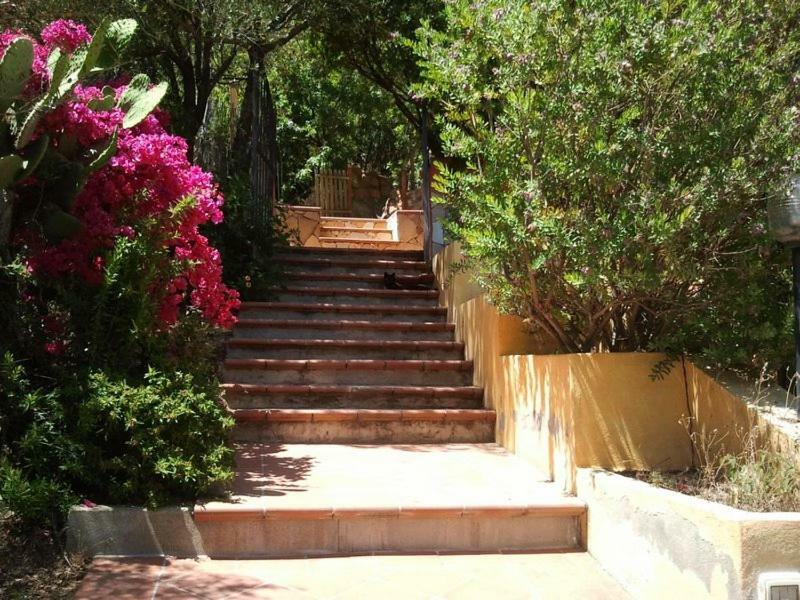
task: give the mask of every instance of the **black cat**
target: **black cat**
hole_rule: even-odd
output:
[[[427,290],[431,289],[429,285],[417,282],[412,282],[404,283],[398,280],[396,273],[392,273],[384,272],[384,285],[386,289],[397,290],[405,289],[408,290]]]

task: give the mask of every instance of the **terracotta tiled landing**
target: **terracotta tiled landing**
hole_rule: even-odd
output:
[[[202,520],[215,511],[236,512],[301,510],[318,512],[317,519],[348,509],[365,509],[397,515],[410,510],[428,509],[451,513],[453,517],[477,512],[520,514],[530,508],[552,506],[575,510],[584,506],[577,499],[563,496],[557,487],[523,461],[496,444],[350,445],[325,445],[240,443],[237,452],[237,476],[234,485],[233,503],[213,502],[197,507],[196,518]]]
[[[76,595],[76,600],[242,600],[246,599],[347,600],[559,600],[569,598],[600,600],[624,600],[631,597],[586,553],[545,554],[430,555],[414,556],[365,556],[311,559],[230,561],[214,560],[175,560],[167,559],[155,564],[151,561],[99,559],[95,561]]]

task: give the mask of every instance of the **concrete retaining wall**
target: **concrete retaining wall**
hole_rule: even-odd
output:
[[[68,531],[67,542],[68,550],[90,556],[102,555],[149,556],[169,555],[179,557],[195,557],[205,555],[201,539],[189,509],[185,507],[172,507],[156,510],[150,510],[140,507],[110,506],[98,506],[91,508],[79,506],[71,509],[68,518]]]
[[[800,569],[800,513],[755,513],[739,510],[657,487],[616,474],[588,469],[579,469],[577,476],[578,496],[588,504],[588,549],[604,568],[636,597],[652,599],[756,599],[759,573],[771,571],[792,571]]]

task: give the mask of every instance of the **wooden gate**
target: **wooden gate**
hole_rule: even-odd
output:
[[[315,179],[311,197],[311,204],[320,207],[322,216],[351,216],[352,208],[352,189],[347,170],[325,170],[315,174]]]

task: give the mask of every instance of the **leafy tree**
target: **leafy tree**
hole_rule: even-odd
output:
[[[96,3],[82,0],[26,0],[15,20],[19,24],[39,23],[51,16],[66,14],[93,24],[108,15],[135,18],[141,28],[132,57],[169,81],[173,99],[178,132],[188,139],[191,147],[202,124],[208,99],[215,87],[232,75],[234,67],[240,67],[239,75],[251,63],[261,61],[271,52],[287,43],[308,27],[309,20],[314,13],[316,3],[290,0],[175,0],[168,2],[148,2],[144,0],[109,0],[103,7],[102,15],[98,15]]]
[[[353,70],[332,58],[327,47],[308,34],[275,54],[268,75],[274,84],[278,118],[277,129],[284,180],[283,197],[288,199],[302,197],[307,193],[314,171],[323,168],[342,168],[355,163],[364,169],[395,175],[401,170],[411,167],[418,153],[418,138],[414,130],[395,105],[393,98],[384,90]]]
[[[442,135],[447,153],[467,165],[463,170],[445,170],[439,185],[451,214],[450,233],[458,238],[499,308],[524,316],[532,328],[547,334],[561,351],[661,349],[701,353],[712,363],[745,365],[782,355],[789,340],[787,261],[765,229],[765,199],[784,190],[786,173],[798,168],[800,77],[800,4],[791,1],[681,2],[553,0],[531,3],[524,0],[452,1],[446,7],[446,29],[425,26],[416,45],[425,78],[417,92],[442,108]]]
[[[392,98],[399,111],[417,130],[421,129],[420,99],[414,96],[410,86],[420,78],[416,57],[408,43],[424,19],[434,26],[440,23],[444,3],[440,0],[415,0],[408,2],[394,2],[390,0],[355,0],[351,1],[329,0],[326,4],[326,9],[312,25],[315,31],[323,36],[325,46],[343,63],[386,91]]]
[[[147,2],[136,0],[118,0],[121,12],[131,13],[141,25],[144,33],[145,56],[149,53],[157,58],[160,69],[176,89],[180,90],[183,117],[182,132],[192,143],[201,125],[211,91],[229,74],[231,68],[242,53],[248,54],[251,62],[261,60],[270,52],[288,42],[306,28],[312,3],[293,0],[223,0],[156,2]]]

